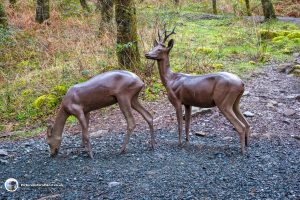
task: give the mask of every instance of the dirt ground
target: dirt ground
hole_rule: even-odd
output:
[[[9,178],[16,178],[21,186],[14,192],[7,192],[1,184],[0,199],[300,199],[300,105],[299,101],[300,89],[300,78],[278,72],[278,65],[271,65],[257,71],[244,78],[247,92],[241,101],[241,110],[254,115],[247,118],[251,126],[251,132],[250,145],[245,156],[240,155],[239,140],[237,133],[216,108],[204,114],[198,114],[192,118],[191,129],[191,144],[181,147],[177,146],[177,129],[174,109],[165,97],[160,101],[143,103],[154,116],[155,130],[157,144],[154,151],[150,151],[148,141],[150,137],[146,122],[135,112],[137,127],[130,140],[126,154],[120,156],[118,152],[123,140],[126,123],[117,106],[109,108],[104,112],[97,111],[93,112],[90,130],[92,136],[92,143],[95,159],[89,159],[86,152],[79,147],[81,141],[80,128],[78,124],[66,130],[59,155],[54,159],[49,157],[48,147],[43,138],[38,138],[15,142],[1,142],[0,147],[1,152],[0,159],[1,183]],[[203,133],[202,137],[197,136],[198,131]],[[33,186],[29,184],[42,184]]]

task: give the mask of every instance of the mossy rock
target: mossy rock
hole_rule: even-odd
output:
[[[46,108],[51,109],[55,108],[58,103],[58,101],[57,97],[51,94],[49,95],[43,95],[39,97],[33,102],[32,106],[37,109]]]
[[[201,52],[205,54],[209,54],[213,52],[213,49],[208,47],[199,47],[201,48],[197,48],[196,51],[197,52]]]
[[[291,40],[294,44],[300,44],[300,38],[295,38]]]
[[[224,65],[219,63],[217,64],[215,64],[213,65],[214,69],[219,70],[223,69],[224,67]]]
[[[285,42],[283,41],[287,38],[284,36],[278,36],[274,38],[273,37],[272,42],[276,43],[280,43]]]
[[[287,35],[288,38],[291,39],[300,38],[300,32],[298,31],[299,32],[294,32]]]
[[[249,64],[254,65],[257,63],[254,61],[249,61]]]
[[[280,33],[276,31],[265,30],[261,30],[260,33],[261,38],[264,39],[272,39],[276,37],[280,36]]]
[[[61,96],[65,95],[67,91],[67,87],[63,85],[58,85],[54,87],[53,90],[53,91],[56,95]]]

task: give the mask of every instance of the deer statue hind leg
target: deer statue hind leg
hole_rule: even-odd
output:
[[[138,95],[135,95],[132,100],[131,102],[133,109],[134,109],[141,114],[143,118],[147,121],[148,124],[150,129],[151,141],[151,147],[154,151],[155,138],[154,133],[153,122],[153,118],[151,114],[142,106],[138,100]]]
[[[121,148],[120,153],[125,153],[126,149],[126,145],[128,144],[130,135],[131,135],[136,126],[134,118],[132,114],[132,110],[130,98],[128,98],[128,94],[124,95],[125,94],[117,96],[117,99],[120,109],[122,112],[126,120],[127,124],[127,132],[125,135],[123,144]]]
[[[186,139],[186,143],[189,143],[189,133],[190,127],[191,111],[191,106],[187,105],[185,105],[185,123]]]
[[[236,115],[240,121],[244,124],[246,128],[245,141],[245,145],[248,146],[249,142],[250,129],[250,125],[246,119],[245,118],[243,114],[241,114],[239,103],[243,93],[241,93],[234,103],[233,108],[233,110]]]
[[[222,113],[235,128],[239,134],[240,138],[241,151],[244,156],[245,153],[245,141],[246,131],[246,127],[238,118],[233,110],[233,105],[235,101],[237,98],[235,95],[228,93],[223,100],[221,104],[217,104],[218,107]]]

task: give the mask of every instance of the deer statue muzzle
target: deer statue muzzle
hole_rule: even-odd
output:
[[[153,116],[139,103],[138,96],[144,85],[144,83],[133,73],[126,71],[116,70],[97,75],[85,82],[75,85],[69,89],[62,102],[54,123],[49,125],[47,131],[47,139],[50,149],[50,155],[53,157],[57,155],[62,141],[62,133],[67,119],[70,115],[74,115],[78,120],[82,128],[82,143],[86,148],[90,157],[93,158],[92,150],[88,132],[89,120],[91,111],[118,103],[121,110],[127,122],[127,130],[121,150],[121,153],[124,153],[126,149],[126,145],[128,144],[130,135],[133,131],[136,125],[132,113],[132,109],[137,110],[147,122],[150,128],[151,142],[151,147],[153,150],[155,144],[153,125]]]
[[[174,39],[169,40],[168,45],[164,44],[170,36],[175,33],[175,26],[174,28],[170,33],[164,28],[162,34],[158,33],[158,40],[154,40],[154,48],[144,55],[148,59],[157,60],[159,72],[161,80],[167,91],[168,99],[175,108],[178,122],[179,141],[179,145],[182,144],[181,139],[183,122],[182,109],[183,104],[185,108],[185,122],[186,142],[189,143],[189,134],[191,111],[192,106],[208,108],[217,106],[221,112],[235,128],[239,134],[240,138],[241,152],[245,154],[245,148],[248,144],[250,130],[250,126],[245,117],[241,114],[239,106],[240,100],[244,91],[244,84],[240,78],[233,74],[225,72],[222,72],[197,76],[179,73],[175,73],[170,70],[169,54],[174,44]]]

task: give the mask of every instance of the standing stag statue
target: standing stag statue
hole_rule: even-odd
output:
[[[164,28],[161,34],[158,30],[159,40],[155,40],[153,49],[144,55],[148,59],[157,60],[159,72],[161,80],[167,91],[168,99],[175,108],[178,122],[179,141],[179,145],[181,145],[182,126],[183,123],[182,104],[185,108],[185,120],[186,142],[189,143],[189,131],[191,112],[191,106],[208,108],[217,106],[223,114],[231,123],[235,128],[239,134],[240,138],[241,152],[245,154],[245,145],[248,146],[250,128],[249,124],[243,115],[241,114],[239,106],[240,100],[244,91],[244,84],[240,78],[233,74],[225,72],[195,76],[186,74],[172,72],[170,69],[169,55],[174,43],[173,39],[169,40],[167,47],[165,43],[170,36],[175,33],[175,27],[170,33]]]
[[[119,71],[111,71],[96,76],[85,82],[75,85],[69,89],[67,93],[63,99],[54,124],[48,125],[47,136],[47,141],[49,145],[51,156],[56,156],[60,147],[62,139],[62,134],[66,120],[70,115],[74,115],[79,121],[82,128],[82,143],[86,148],[90,157],[93,158],[92,150],[88,132],[89,120],[89,112],[98,109],[118,103],[121,110],[127,122],[127,132],[125,136],[123,145],[121,149],[121,153],[125,152],[126,146],[128,143],[130,134],[132,133],[136,125],[132,112],[132,108],[141,114],[148,124],[150,128],[151,140],[151,147],[154,148],[155,139],[154,141],[153,119],[152,115],[138,102],[138,95],[145,84],[136,75],[130,72],[117,70]]]

